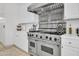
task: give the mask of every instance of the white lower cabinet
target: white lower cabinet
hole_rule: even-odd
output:
[[[61,49],[61,55],[64,56],[79,56],[79,49],[68,46],[67,45],[63,45]]]
[[[79,38],[62,38],[61,43],[61,55],[64,56],[79,56]]]

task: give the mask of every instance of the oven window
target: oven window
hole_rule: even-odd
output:
[[[45,52],[49,53],[53,55],[53,49],[52,48],[41,45],[41,50]]]
[[[35,43],[31,42],[30,41],[30,46],[35,47]]]

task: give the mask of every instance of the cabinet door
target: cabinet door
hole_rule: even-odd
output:
[[[0,41],[3,42],[5,41],[5,23],[0,23]]]
[[[79,56],[79,49],[74,48],[66,45],[62,45],[61,51],[61,55],[64,56]]]
[[[61,55],[70,56],[79,56],[79,39],[73,38],[63,38],[61,41]]]
[[[79,49],[79,39],[75,38],[65,38],[61,39],[61,44],[63,45],[67,45],[72,46],[78,49]]]

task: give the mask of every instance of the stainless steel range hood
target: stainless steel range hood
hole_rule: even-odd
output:
[[[26,9],[30,12],[31,12],[35,11],[37,8],[41,8],[39,7],[49,4],[47,3],[33,3]]]
[[[61,7],[61,6],[64,7],[64,4],[62,3],[35,3],[31,4],[27,9],[30,13],[31,12],[38,14],[41,14],[43,12],[48,11]]]

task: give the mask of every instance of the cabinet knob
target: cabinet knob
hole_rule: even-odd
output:
[[[72,44],[72,42],[69,42],[69,44]]]

